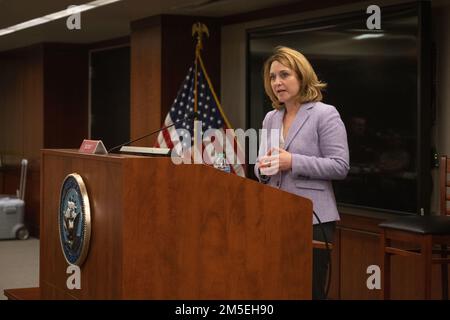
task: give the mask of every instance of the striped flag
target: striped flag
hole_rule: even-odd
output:
[[[168,126],[176,122],[175,126],[165,129],[159,133],[155,147],[159,147],[180,150],[182,145],[185,150],[194,140],[194,120],[181,120],[191,116],[193,112],[197,112],[198,116],[198,121],[202,122],[202,133],[209,129],[217,129],[221,132],[223,139],[218,139],[215,143],[219,144],[222,150],[227,149],[227,160],[231,165],[231,171],[237,175],[245,177],[245,173],[243,165],[245,156],[238,143],[233,131],[227,131],[228,134],[224,133],[226,129],[231,129],[229,122],[225,115],[205,69],[201,56],[198,56],[192,67],[191,66],[165,119],[164,126]],[[208,163],[213,163],[214,154],[207,153],[203,154],[204,145],[202,143],[196,147],[205,158],[203,160]],[[177,129],[184,129],[189,132],[191,139],[190,143],[185,137],[180,138]]]

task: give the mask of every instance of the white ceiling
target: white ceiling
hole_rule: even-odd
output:
[[[174,14],[218,17],[231,15],[307,0],[124,0],[81,13],[81,30],[67,30],[65,17],[51,22],[5,35],[0,37],[0,51],[21,47],[37,43],[45,42],[89,43],[130,35],[130,22],[138,19],[161,14]],[[65,9],[69,6],[91,2],[93,0],[0,0],[0,29],[6,28],[19,23]]]

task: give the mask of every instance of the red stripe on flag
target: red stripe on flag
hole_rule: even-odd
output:
[[[171,149],[175,146],[174,145],[172,141],[169,133],[167,129],[163,130],[162,132],[164,139],[166,142],[168,148]]]

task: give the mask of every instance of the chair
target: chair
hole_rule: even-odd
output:
[[[392,219],[379,224],[382,231],[380,248],[382,259],[381,258],[382,281],[382,296],[385,300],[390,298],[390,290],[391,274],[390,267],[392,255],[397,255],[409,257],[414,256],[420,257],[421,263],[423,265],[424,299],[431,299],[431,282],[432,264],[441,264],[442,299],[448,300],[448,266],[450,260],[447,256],[448,249],[447,245],[450,245],[450,209],[447,203],[450,199],[450,197],[447,193],[447,188],[450,188],[450,180],[447,176],[450,172],[450,158],[443,156],[440,160],[439,184],[440,202],[440,215],[430,216],[411,216]],[[412,249],[406,249],[395,246],[391,241],[400,242],[405,242],[420,246],[418,250]],[[433,253],[440,253],[440,258],[433,257]]]

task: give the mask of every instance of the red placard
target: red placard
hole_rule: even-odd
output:
[[[79,150],[80,153],[93,154],[107,154],[106,148],[101,140],[92,140],[84,139],[83,142],[80,147]]]

